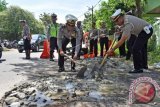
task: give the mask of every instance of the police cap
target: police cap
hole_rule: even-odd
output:
[[[26,20],[19,20],[20,23],[26,23]]]
[[[113,12],[113,16],[112,14],[111,18],[114,22],[115,21],[121,16],[123,15],[123,13],[121,9],[117,9],[115,12],[114,14]]]
[[[71,25],[75,25],[75,23],[78,19],[73,15],[69,14],[65,16],[66,22]]]
[[[52,12],[51,17],[57,17],[57,16],[54,12],[53,14]]]

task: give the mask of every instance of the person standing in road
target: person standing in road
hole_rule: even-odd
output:
[[[72,46],[72,57],[74,60],[77,59],[77,55],[78,55],[80,49],[81,37],[79,29],[75,26],[75,24],[77,20],[78,19],[74,16],[70,14],[68,14],[68,16],[67,14],[65,18],[66,20],[66,24],[60,27],[58,34],[57,40],[59,52],[58,62],[59,68],[58,72],[62,72],[65,71],[64,64],[64,54],[66,50],[66,47],[69,42],[71,42]],[[71,71],[73,72],[77,71],[75,69],[75,63],[71,62]]]
[[[96,27],[96,23],[94,22],[93,21],[92,28],[89,32],[90,46],[90,55],[93,55],[93,49],[94,51],[94,56],[97,57],[98,51],[98,37],[99,39],[98,29]]]
[[[152,36],[153,32],[153,29],[151,25],[147,22],[146,21],[131,15],[126,15],[122,13],[121,9],[118,9],[111,17],[114,23],[117,25],[121,26],[122,30],[122,36],[121,38],[112,49],[109,50],[108,53],[114,52],[117,48],[121,46],[126,40],[130,38],[131,34],[133,34],[137,37],[132,47],[133,60],[134,66],[134,70],[129,71],[129,73],[142,73],[143,71],[143,69],[148,69],[147,58],[147,47],[148,39]]]
[[[30,59],[30,54],[31,46],[31,42],[30,44],[31,38],[30,29],[26,22],[26,20],[20,20],[21,26],[23,27],[22,34],[23,39],[24,43],[24,48],[26,56],[26,59]]]
[[[103,53],[104,45],[107,53],[108,50],[108,41],[109,41],[108,37],[108,33],[105,22],[103,20],[101,23],[101,28],[99,30],[100,46],[101,50],[100,56],[103,57]]]
[[[50,43],[50,61],[55,61],[53,59],[54,55],[54,51],[56,48],[58,52],[57,38],[58,31],[59,27],[59,24],[55,21],[57,20],[57,16],[54,12],[51,16],[52,24],[49,25],[47,33],[47,37]]]
[[[77,28],[79,29],[80,33],[82,40],[81,38],[80,48],[77,58],[78,59],[80,59],[82,47],[83,34],[83,30],[81,25],[81,21],[77,21]]]

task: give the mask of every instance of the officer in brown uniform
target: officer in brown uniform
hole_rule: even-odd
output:
[[[133,34],[137,36],[137,37],[132,47],[133,59],[134,66],[134,70],[133,70],[128,73],[142,73],[143,71],[143,69],[148,69],[147,58],[147,44],[148,40],[151,36],[153,32],[153,29],[151,25],[147,22],[141,19],[134,16],[128,15],[124,15],[121,11],[121,9],[118,9],[111,17],[115,24],[121,26],[122,30],[122,37],[113,48],[108,51],[108,53],[114,52],[115,50],[116,49],[122,45],[126,40],[130,38],[131,34]]]
[[[83,29],[81,23],[81,21],[77,21],[77,27],[80,31],[81,39],[80,48],[77,59],[80,59],[82,47],[83,34]]]
[[[20,22],[23,28],[22,33],[23,40],[24,42],[24,48],[26,55],[26,59],[30,59],[30,54],[31,46],[30,42],[31,40],[30,29],[25,20],[20,20]]]
[[[100,56],[103,57],[103,53],[104,45],[107,53],[108,50],[108,40],[109,42],[108,36],[108,32],[104,21],[102,21],[101,24],[101,28],[99,30],[100,46],[101,50]]]
[[[59,52],[58,62],[59,68],[58,72],[60,72],[65,71],[64,64],[64,56],[63,56],[66,50],[66,47],[69,42],[71,42],[72,46],[72,58],[75,59],[76,59],[80,48],[81,38],[80,32],[78,28],[75,25],[75,24],[77,20],[78,19],[74,16],[70,14],[68,14],[68,16],[67,14],[65,18],[66,20],[66,24],[60,27],[57,38],[57,40]],[[71,62],[71,71],[75,72],[75,63]]]
[[[94,50],[94,54],[96,58],[97,57],[98,51],[98,40],[99,36],[98,29],[96,27],[96,23],[94,22],[93,21],[92,28],[89,32],[90,48],[90,54],[93,54],[93,50]]]

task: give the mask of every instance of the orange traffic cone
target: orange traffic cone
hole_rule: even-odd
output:
[[[49,48],[49,44],[48,40],[45,40],[43,43],[43,47],[44,47],[43,51],[40,57],[41,58],[45,59],[50,57]]]

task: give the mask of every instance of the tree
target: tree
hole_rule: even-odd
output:
[[[0,12],[0,24],[1,32],[0,34],[1,38],[5,38],[6,39],[12,40],[21,38],[21,32],[22,30],[20,26],[19,20],[23,20],[22,19],[27,21],[27,22],[30,27],[31,31],[31,33],[42,33],[43,31],[43,24],[35,19],[33,14],[30,12],[22,9],[16,6],[12,6],[10,7],[4,11],[2,12]]]
[[[8,8],[6,7],[8,3],[7,4],[5,0],[2,0],[2,1],[0,0],[0,8],[0,12]]]
[[[99,22],[102,21],[106,22],[107,27],[110,29],[114,29],[114,25],[112,21],[111,22],[110,17],[116,9],[120,8],[126,12],[130,10],[132,10],[136,16],[141,17],[143,18],[142,15],[143,8],[146,2],[146,0],[109,0],[106,2],[107,1],[103,1],[101,2],[98,10],[94,11],[94,18],[95,18],[97,23],[97,27],[99,27]],[[89,22],[91,25],[91,16],[88,12],[86,15],[85,13],[85,19],[83,25],[84,23],[84,28],[87,29],[89,28]],[[149,18],[145,18],[146,19],[148,20],[149,19],[151,23],[152,22],[156,19],[149,17]]]
[[[43,12],[45,13],[41,14],[40,13],[40,17],[39,15],[41,21],[44,23],[47,22],[48,24],[51,23],[51,15],[48,13]]]

